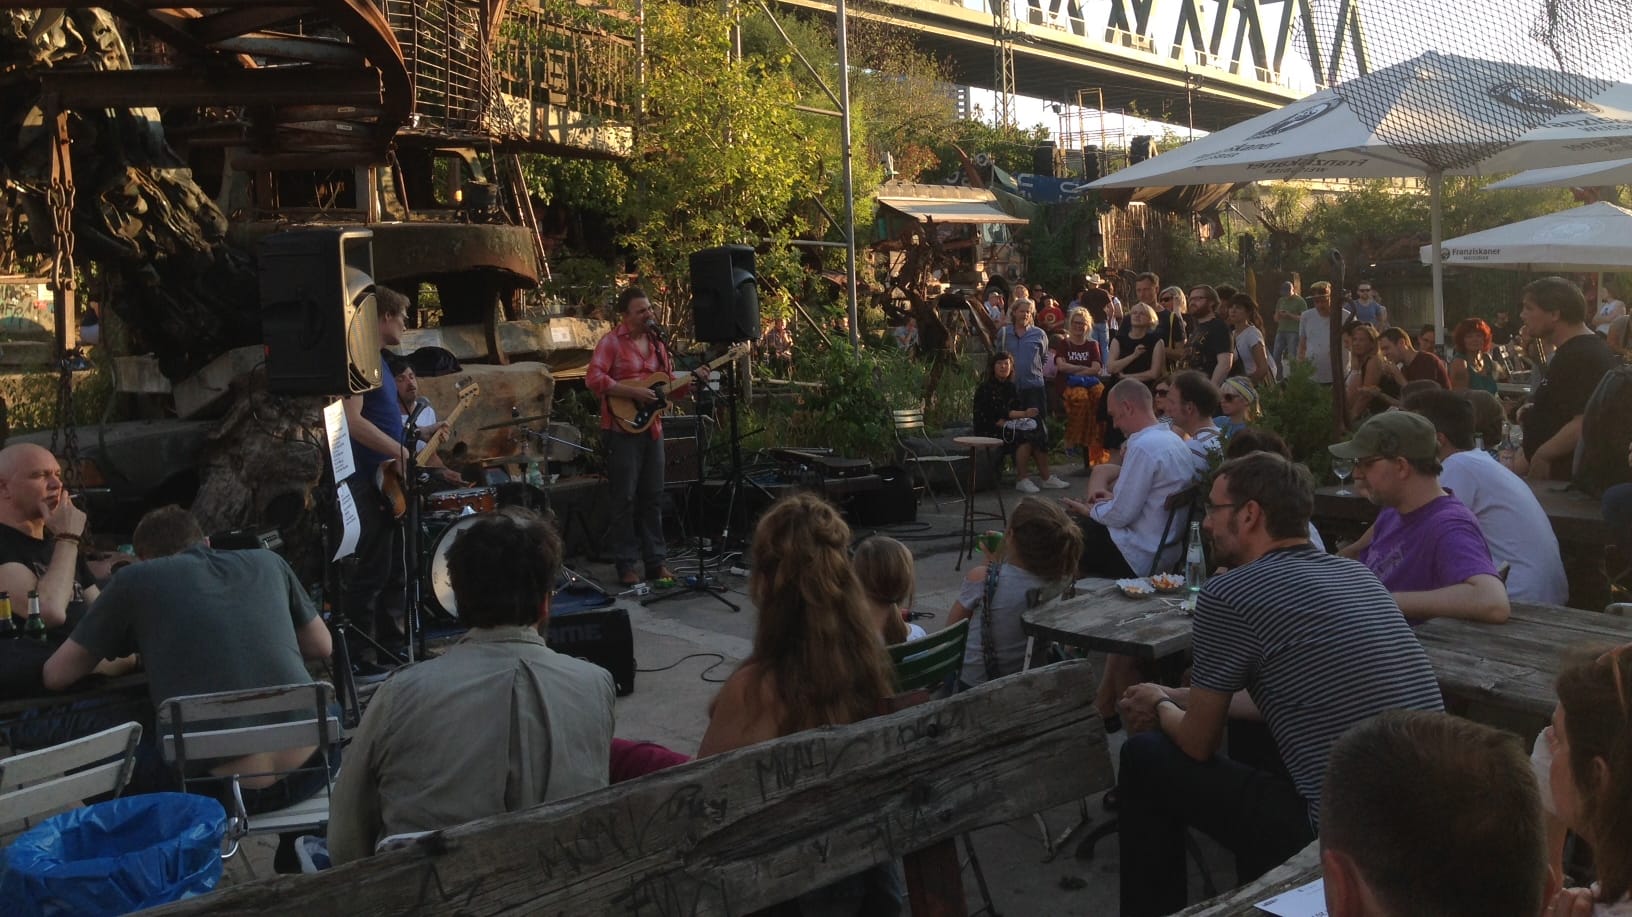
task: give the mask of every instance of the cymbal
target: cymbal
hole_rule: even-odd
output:
[[[521,465],[536,462],[542,463],[546,457],[542,455],[535,455],[522,454],[479,459],[467,464],[477,464],[482,467],[494,467],[513,464]]]
[[[548,420],[549,414],[526,417],[513,418],[503,422],[484,426],[477,428],[480,431],[492,430],[521,425],[542,420]]]

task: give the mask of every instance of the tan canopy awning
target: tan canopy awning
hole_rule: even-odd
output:
[[[942,223],[964,223],[968,224],[993,223],[1024,225],[1030,223],[1028,219],[1009,215],[990,203],[972,200],[931,200],[912,198],[878,197],[878,203],[918,220]]]

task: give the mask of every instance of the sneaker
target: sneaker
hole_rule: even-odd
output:
[[[1041,487],[1047,489],[1066,489],[1070,487],[1069,483],[1061,478],[1056,473],[1047,479],[1041,482]]]
[[[1027,494],[1037,494],[1040,490],[1039,486],[1028,478],[1021,478],[1014,487],[1016,491]]]

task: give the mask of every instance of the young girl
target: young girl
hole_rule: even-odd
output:
[[[904,619],[912,603],[915,590],[915,569],[912,555],[908,548],[898,540],[876,534],[864,540],[854,549],[852,566],[886,645],[894,645],[922,638],[926,635],[923,628]]]
[[[968,618],[970,622],[961,681],[970,686],[1019,671],[1024,658],[1025,637],[1020,622],[1021,613],[1061,594],[1073,581],[1082,547],[1082,534],[1057,503],[1034,497],[1025,497],[1014,510],[1002,546],[996,554],[988,554],[987,564],[971,568],[947,618],[948,627]]]

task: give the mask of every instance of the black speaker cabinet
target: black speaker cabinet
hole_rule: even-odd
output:
[[[257,253],[268,388],[276,393],[296,395],[354,395],[377,388],[382,382],[380,350],[374,288],[370,230],[352,227],[321,227],[276,233],[262,238]]]
[[[627,611],[620,608],[605,610],[583,611],[562,615],[551,615],[547,623],[546,642],[555,651],[580,658],[606,669],[612,674],[618,696],[628,695],[633,691],[636,665],[633,652],[632,633]]]
[[[1056,144],[1051,141],[1046,141],[1033,148],[1033,165],[1032,170],[1034,174],[1047,177],[1055,177]]]
[[[758,339],[761,333],[753,248],[741,245],[728,245],[696,252],[690,255],[690,277],[693,294],[692,306],[697,341],[733,343]]]

